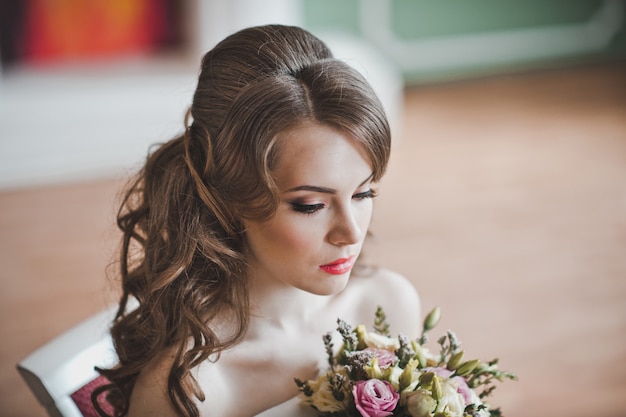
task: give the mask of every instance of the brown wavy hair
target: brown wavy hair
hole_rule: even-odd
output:
[[[118,214],[117,224],[123,233],[120,267],[122,295],[111,333],[120,363],[111,369],[97,369],[112,383],[94,392],[92,398],[101,415],[106,415],[97,404],[97,397],[105,391],[115,410],[115,416],[127,415],[130,395],[140,372],[166,349],[173,349],[174,359],[167,381],[168,396],[180,416],[199,416],[193,397],[203,400],[205,395],[189,371],[205,360],[218,360],[220,352],[239,343],[245,334],[250,319],[245,256],[246,240],[242,219],[264,220],[271,217],[278,203],[277,189],[270,175],[280,149],[279,134],[305,121],[322,124],[339,130],[361,144],[368,154],[373,168],[373,181],[379,180],[385,171],[390,152],[390,132],[383,109],[370,86],[354,69],[334,58],[324,43],[303,29],[276,24],[245,29],[226,38],[204,56],[192,105],[187,115],[185,133],[161,145],[150,153],[143,168],[129,186]],[[209,323],[226,313],[237,324],[234,336],[221,340]],[[132,298],[138,302],[136,308],[129,307]]]

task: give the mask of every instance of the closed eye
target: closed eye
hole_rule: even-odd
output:
[[[296,202],[290,202],[290,206],[291,205],[293,210],[300,213],[311,214],[312,214],[324,208],[326,206],[322,203],[312,204],[304,204]]]
[[[363,200],[369,198],[373,198],[377,196],[377,192],[373,189],[369,189],[369,190],[353,195],[353,199],[359,200]]]

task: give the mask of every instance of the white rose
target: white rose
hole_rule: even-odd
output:
[[[383,349],[394,352],[400,347],[399,340],[396,338],[392,338],[375,333],[369,332],[364,333],[364,341],[367,346],[371,348]]]

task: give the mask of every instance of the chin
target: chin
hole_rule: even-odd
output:
[[[335,276],[330,280],[325,283],[314,288],[311,288],[307,291],[313,294],[323,296],[329,296],[338,294],[342,292],[346,287],[349,281],[350,274],[349,273],[344,276]]]

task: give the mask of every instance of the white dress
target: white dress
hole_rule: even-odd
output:
[[[265,411],[257,415],[256,417],[318,417],[318,413],[314,409],[307,405],[304,405],[298,397],[295,397],[287,401]]]

